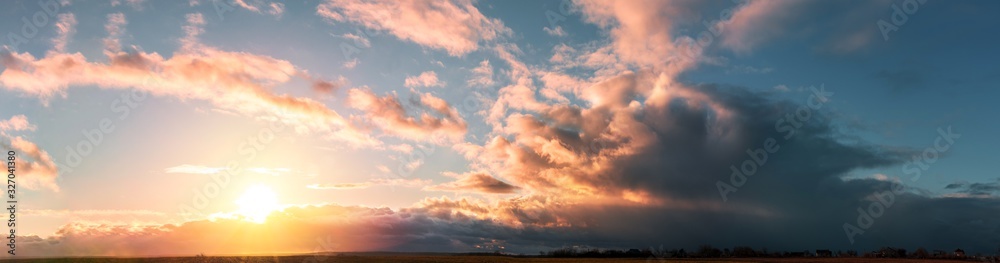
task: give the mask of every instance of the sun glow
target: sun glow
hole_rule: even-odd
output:
[[[241,215],[245,220],[257,223],[264,223],[268,215],[272,212],[278,209],[277,198],[276,194],[268,187],[263,185],[255,185],[248,188],[241,197],[234,202],[240,207],[237,213]]]

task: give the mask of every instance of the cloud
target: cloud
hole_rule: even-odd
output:
[[[125,16],[121,13],[113,13],[108,15],[107,16],[107,21],[105,25],[105,29],[108,33],[108,37],[103,39],[105,54],[109,57],[121,51],[120,39],[124,32],[124,28],[127,23]]]
[[[715,28],[721,35],[721,46],[739,53],[747,53],[757,47],[782,37],[819,38],[818,45],[813,48],[818,51],[840,54],[858,51],[870,46],[880,36],[877,27],[871,25],[872,21],[877,21],[885,15],[885,11],[892,5],[892,1],[856,1],[810,2],[783,0],[773,0],[771,1],[750,1],[738,6],[729,20],[716,22]],[[816,36],[821,31],[823,36]]]
[[[343,63],[342,67],[348,69],[352,69],[356,67],[358,65],[359,61],[357,58],[353,58],[353,59]]]
[[[744,53],[772,38],[785,34],[786,25],[796,16],[797,12],[788,12],[797,6],[805,3],[795,1],[776,0],[778,1],[749,1],[738,7],[729,20],[725,21],[719,21],[717,26],[723,29],[721,45],[736,51]]]
[[[439,191],[479,192],[494,194],[508,194],[513,193],[519,188],[496,179],[488,174],[480,172],[471,172],[461,175],[452,175],[452,177],[457,177],[458,180],[442,184],[425,187],[424,190]]]
[[[167,168],[164,172],[167,173],[176,173],[199,174],[213,174],[218,173],[226,169],[225,167],[211,167],[196,165],[191,165],[186,164]]]
[[[415,111],[419,112],[419,118],[412,117],[404,106],[394,94],[390,94],[380,97],[366,89],[353,89],[348,92],[348,102],[349,106],[363,111],[367,119],[380,128],[384,132],[403,138],[419,141],[460,141],[467,130],[467,125],[458,112],[445,101],[428,93],[420,95]]]
[[[678,21],[686,21],[693,20],[698,1],[603,1],[581,0],[575,2],[580,9],[586,22],[592,23],[610,31],[612,42],[610,46],[619,60],[634,65],[642,67],[655,67],[669,74],[675,74],[694,65],[701,50],[692,49],[683,43],[691,38],[674,38],[673,31]]]
[[[43,188],[58,192],[60,188],[56,183],[56,179],[58,176],[58,169],[51,157],[47,152],[41,149],[35,144],[20,136],[10,137],[10,144],[8,148],[18,153],[21,157],[21,163],[17,164],[17,168],[19,179],[19,184],[25,188],[35,190]]]
[[[261,0],[234,0],[232,3],[236,6],[260,14],[266,13],[272,15],[276,17],[280,17],[283,15],[285,8],[283,3],[279,2],[272,2]]]
[[[555,28],[543,27],[543,31],[544,31],[551,36],[563,37],[568,36],[568,33],[564,31],[562,27],[560,26],[556,26]]]
[[[69,40],[76,31],[75,28],[77,21],[74,14],[70,13],[62,13],[57,16],[56,28],[57,36],[53,40],[53,52],[64,52],[69,41]]]
[[[367,188],[372,184],[368,183],[342,183],[338,184],[310,184],[305,187],[312,189],[316,189],[320,190],[327,189],[362,189]]]
[[[38,128],[29,122],[24,115],[16,115],[6,120],[0,120],[0,138],[4,139],[0,144],[5,149],[15,152],[15,174],[17,178],[19,186],[32,190],[47,189],[58,193],[60,189],[56,182],[58,175],[58,168],[49,154],[34,143],[21,136],[12,135],[11,132],[30,131],[34,131]]]
[[[467,82],[467,86],[472,87],[486,87],[491,86],[496,83],[493,78],[493,67],[490,65],[489,60],[482,60],[477,67],[471,70],[472,76]]]
[[[473,4],[472,0],[426,1],[357,0],[329,0],[317,6],[317,14],[333,21],[342,22],[347,21],[373,29],[386,31],[400,39],[412,42],[430,48],[443,50],[452,56],[462,56],[477,49],[480,42],[494,40],[502,36],[510,34],[510,29],[506,28],[500,20],[485,17]]]
[[[416,76],[407,76],[404,83],[404,86],[409,88],[424,87],[445,87],[446,83],[438,79],[437,74],[433,71],[426,71]]]
[[[410,153],[414,150],[413,146],[412,146],[408,144],[399,144],[397,145],[393,145],[389,146],[390,149],[397,152],[404,153]]]
[[[320,190],[331,189],[339,190],[352,189],[364,189],[373,186],[390,186],[413,187],[417,187],[426,186],[432,182],[429,180],[414,178],[415,179],[394,178],[375,178],[366,182],[354,183],[321,184],[310,184],[306,186],[307,188]]]
[[[0,120],[0,133],[4,133],[8,131],[33,131],[37,129],[37,127],[29,122],[28,121],[26,116],[22,115],[16,115],[6,120]]]
[[[346,33],[340,36],[342,37],[342,38],[353,41],[361,46],[366,47],[371,47],[371,44],[369,39],[365,37],[350,33]]]
[[[6,67],[0,75],[0,83],[6,89],[37,97],[45,104],[54,96],[66,96],[65,90],[70,87],[91,85],[109,89],[135,88],[153,95],[209,101],[217,108],[267,121],[280,123],[294,127],[296,132],[312,132],[325,133],[328,139],[349,142],[353,145],[376,145],[380,143],[370,136],[357,130],[348,120],[319,102],[311,99],[272,93],[271,88],[276,85],[289,82],[294,78],[302,78],[315,83],[317,78],[298,68],[288,61],[248,53],[222,51],[199,43],[196,38],[203,30],[204,20],[200,14],[187,15],[187,24],[184,28],[188,35],[181,40],[181,50],[168,59],[159,54],[137,51],[127,52],[119,51],[120,45],[115,35],[121,34],[124,18],[118,14],[112,14],[106,27],[110,36],[105,42],[109,59],[108,63],[92,62],[79,53],[74,54],[50,52],[43,58],[36,58],[28,53],[15,53],[7,51],[0,53],[0,61]]]
[[[969,197],[992,198],[1000,197],[1000,177],[996,181],[990,182],[970,183],[964,182],[948,184],[945,189],[954,191],[956,193],[944,195],[948,197]]]

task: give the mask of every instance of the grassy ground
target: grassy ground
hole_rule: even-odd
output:
[[[421,263],[428,262],[484,263],[495,262],[630,262],[634,263],[643,262],[784,262],[818,262],[822,263],[845,262],[914,263],[926,262],[935,263],[964,262],[976,262],[974,261],[939,260],[895,259],[843,258],[776,258],[730,259],[600,259],[574,258],[523,258],[499,256],[436,255],[340,255],[323,257],[311,256],[289,256],[215,257],[174,257],[152,258],[77,258],[0,260],[4,262],[47,262],[60,263],[64,262],[85,263],[125,263],[140,262],[163,263],[302,263],[317,263],[321,262],[338,263],[369,262],[416,262]]]

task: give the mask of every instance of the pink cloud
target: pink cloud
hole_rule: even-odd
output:
[[[283,3],[279,2],[271,2],[260,0],[234,0],[232,3],[236,6],[260,14],[266,13],[276,17],[280,17],[284,12],[285,8]]]
[[[613,41],[611,45],[617,56],[621,61],[642,67],[654,67],[673,74],[690,67],[696,62],[697,56],[692,56],[689,50],[673,36],[673,28],[678,20],[690,20],[695,13],[694,8],[697,2],[686,1],[603,1],[580,0],[575,2],[579,7],[586,21],[592,23],[609,30]]]
[[[16,152],[21,161],[16,164],[18,184],[27,189],[37,190],[42,189],[48,189],[59,193],[60,187],[55,183],[58,176],[58,169],[51,157],[47,152],[41,149],[35,144],[20,136],[10,137],[10,148]]]
[[[77,21],[73,13],[65,13],[57,15],[56,30],[57,36],[53,40],[53,52],[64,52],[69,41],[69,39],[75,32],[75,28]]]
[[[805,2],[780,0],[772,1],[750,1],[738,8],[728,21],[719,21],[716,26],[722,29],[722,45],[735,51],[744,53],[772,38],[785,34],[785,28],[796,12],[790,10]]]
[[[370,119],[385,132],[403,138],[420,141],[460,141],[467,130],[467,125],[455,109],[444,100],[427,93],[420,95],[420,107],[430,110],[418,114],[419,118],[411,117],[407,110],[395,95],[391,94],[380,97],[365,89],[353,89],[348,92],[348,102],[351,107],[364,111],[366,117]]]
[[[407,76],[404,82],[404,86],[409,88],[424,87],[445,87],[446,83],[438,79],[437,74],[433,71],[426,71],[416,76]]]
[[[120,47],[116,39],[105,41],[110,62],[105,63],[91,62],[80,53],[73,54],[50,52],[44,57],[37,59],[28,53],[15,53],[7,52],[0,54],[5,69],[0,75],[0,83],[7,89],[38,97],[45,104],[52,96],[66,96],[65,90],[72,86],[95,86],[114,89],[135,88],[157,96],[168,96],[186,99],[198,99],[211,102],[218,108],[265,120],[284,123],[293,126],[297,132],[316,132],[327,133],[331,139],[350,142],[356,145],[376,145],[380,143],[370,136],[358,130],[347,120],[321,103],[312,99],[272,93],[271,86],[288,82],[294,78],[302,78],[315,83],[323,83],[287,61],[248,53],[223,51],[197,43],[196,37],[203,31],[204,19],[198,14],[187,15],[188,24],[184,27],[187,35],[182,41],[182,49],[169,58],[164,58],[160,54],[136,51],[128,53],[115,50]],[[112,36],[119,34],[124,20],[122,16],[114,14],[109,17],[108,28]]]
[[[510,33],[510,29],[506,28],[500,20],[488,18],[478,11],[471,0],[427,1],[358,0],[331,0],[320,4],[317,9],[317,14],[331,20],[339,22],[348,21],[373,29],[387,31],[400,39],[410,41],[423,46],[447,51],[451,56],[462,56],[477,49],[480,42],[493,40]]]
[[[58,176],[58,168],[49,154],[34,143],[21,136],[10,135],[12,132],[29,131],[34,131],[38,128],[29,122],[24,115],[16,115],[6,120],[0,120],[0,138],[5,139],[0,144],[4,148],[15,152],[15,172],[19,185],[32,190],[47,189],[58,192],[60,187],[55,183]]]
[[[493,78],[493,67],[490,65],[489,60],[484,60],[479,63],[479,66],[471,70],[472,76],[467,82],[467,86],[472,87],[478,86],[479,87],[484,87],[491,86],[496,83]]]

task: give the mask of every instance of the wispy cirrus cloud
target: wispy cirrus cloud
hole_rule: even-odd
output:
[[[495,194],[508,194],[513,193],[519,188],[499,180],[483,172],[472,172],[464,174],[445,173],[449,176],[457,179],[456,181],[425,187],[424,190],[437,191],[475,192]]]
[[[474,6],[472,0],[422,1],[360,0],[339,1],[325,1],[317,7],[317,14],[333,21],[355,23],[373,29],[387,31],[398,38],[431,48],[443,50],[453,56],[462,56],[479,48],[480,42],[495,40],[512,32],[499,20],[486,17]]]
[[[163,171],[166,173],[175,173],[198,174],[215,174],[225,170],[225,167],[212,167],[196,165],[192,165],[184,164],[186,165],[181,165],[167,168]]]
[[[426,179],[412,178],[413,179],[397,178],[375,178],[368,181],[355,183],[344,183],[322,184],[310,184],[306,186],[307,188],[320,190],[331,189],[337,190],[356,189],[363,189],[375,186],[389,186],[412,187],[420,187],[428,185],[432,182]]]

